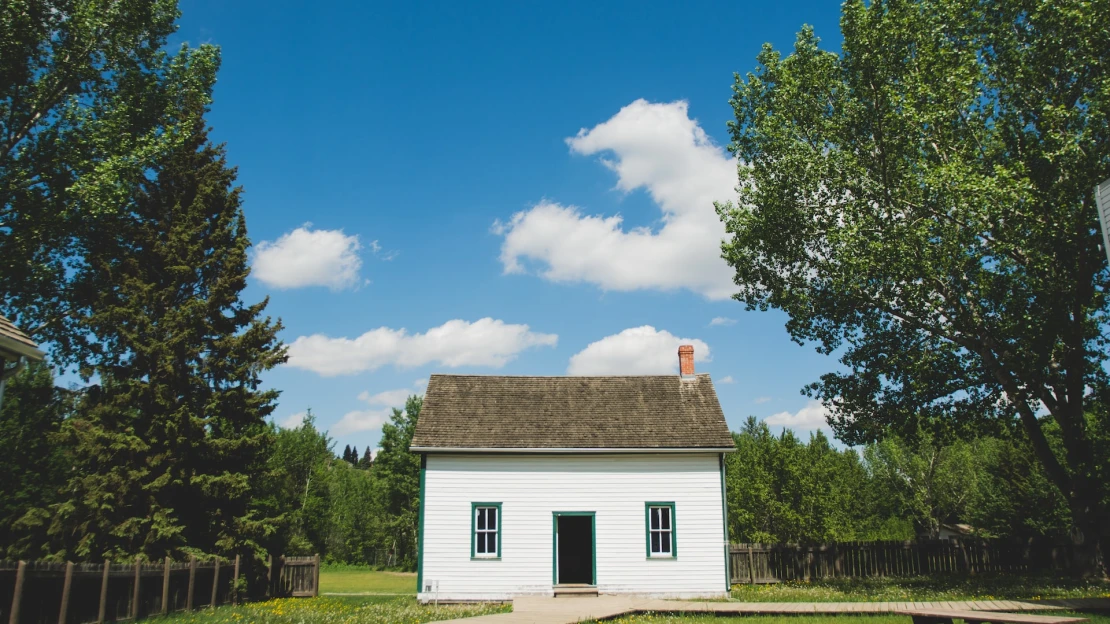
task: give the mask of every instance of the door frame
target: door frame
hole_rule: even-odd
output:
[[[559,516],[586,516],[590,517],[591,523],[591,545],[592,565],[591,570],[592,582],[589,586],[596,587],[598,581],[596,567],[597,560],[596,537],[596,512],[592,511],[552,511],[553,520],[552,545],[552,560],[553,586],[558,586],[558,520]]]

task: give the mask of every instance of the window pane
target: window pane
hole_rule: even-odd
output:
[[[497,554],[497,533],[486,533],[487,543],[487,553],[492,554]]]
[[[651,548],[651,553],[660,553],[660,533],[656,532],[651,532],[650,536]]]
[[[487,508],[477,508],[477,529],[481,530],[485,530],[487,527]]]
[[[661,517],[661,528],[667,530],[671,529],[670,516],[670,511],[671,511],[669,507],[660,507],[659,510]]]
[[[650,529],[660,529],[660,522],[659,513],[660,509],[656,507],[652,507],[650,510]]]
[[[669,532],[665,532],[659,534],[661,538],[661,548],[660,552],[665,553],[671,553],[671,535]]]
[[[488,508],[487,511],[488,520],[487,521],[487,528],[492,529],[497,529],[497,508]]]
[[[484,538],[485,534],[483,533],[476,533],[476,554],[486,554],[486,542]]]

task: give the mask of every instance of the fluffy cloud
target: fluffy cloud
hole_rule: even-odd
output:
[[[360,283],[360,272],[362,261],[358,253],[361,246],[357,235],[346,236],[341,230],[311,230],[309,223],[281,236],[275,241],[263,241],[258,244],[253,254],[252,275],[266,285],[280,289],[286,289],[310,286],[325,286],[333,290],[357,287]]]
[[[375,370],[388,364],[403,368],[419,366],[433,362],[445,367],[478,366],[498,368],[515,358],[523,350],[534,347],[557,345],[557,335],[532,332],[527,324],[509,324],[487,317],[474,322],[451,320],[422,334],[409,334],[406,330],[383,327],[371,330],[355,338],[334,338],[321,334],[298,337],[289,347],[289,366],[315,372],[323,376],[334,376]]]
[[[302,424],[303,420],[306,415],[306,412],[299,412],[289,415],[283,419],[275,421],[279,427],[286,429],[293,429],[298,427]]]
[[[358,395],[358,400],[366,402],[369,407],[378,407],[378,409],[358,410],[347,412],[332,428],[331,433],[338,435],[343,435],[355,432],[376,429],[389,420],[394,408],[403,408],[408,398],[414,394],[423,394],[423,389],[427,380],[423,379],[417,379],[412,389],[404,388],[384,391],[374,394],[364,391]]]
[[[826,419],[828,412],[824,405],[816,400],[810,400],[805,406],[796,413],[780,412],[765,418],[764,422],[770,425],[778,425],[797,430],[811,430],[829,427]]]
[[[571,357],[567,371],[571,375],[624,375],[669,374],[678,373],[678,345],[693,344],[695,361],[709,361],[710,353],[708,345],[699,339],[679,338],[664,330],[656,330],[653,326],[645,326],[627,329],[617,334],[608,336],[590,344],[583,350]]]
[[[392,412],[390,408],[374,410],[356,410],[348,412],[328,432],[333,435],[345,435],[356,432],[376,429],[388,421]]]
[[[735,381],[731,375],[728,375],[718,380],[718,383],[723,384],[735,384]]]
[[[599,160],[617,175],[616,189],[627,192],[645,188],[662,213],[662,227],[655,232],[648,228],[623,229],[621,216],[587,216],[578,208],[544,200],[527,210],[514,214],[507,223],[495,222],[494,232],[504,237],[500,257],[505,273],[525,273],[524,259],[540,263],[540,276],[555,282],[590,282],[605,290],[672,289],[685,288],[714,300],[728,298],[733,292],[732,271],[720,256],[720,244],[726,233],[712,202],[731,199],[737,182],[735,160],[713,142],[689,115],[686,101],[655,105],[641,99],[626,106],[609,120],[566,140],[572,152],[583,155],[612,154]]]
[[[709,324],[711,326],[729,326],[734,325],[738,322],[734,319],[723,317],[714,317]]]

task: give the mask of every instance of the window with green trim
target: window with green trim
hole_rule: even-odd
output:
[[[646,503],[647,521],[647,535],[648,557],[672,558],[677,556],[674,503]]]
[[[472,556],[476,558],[498,558],[500,554],[500,541],[499,537],[501,517],[500,511],[501,505],[497,503],[476,503],[472,505],[472,519]]]

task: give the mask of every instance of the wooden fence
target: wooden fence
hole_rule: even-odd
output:
[[[206,561],[173,562],[168,558],[162,562],[104,563],[62,563],[30,561],[0,561],[0,623],[17,624],[69,624],[137,620],[150,616],[238,602],[251,597],[292,596],[314,596],[318,594],[319,557],[270,557],[264,590],[253,596],[246,596],[242,590],[240,559],[237,555],[234,560],[215,559]]]
[[[1073,546],[1038,542],[1018,542],[999,540],[948,539],[911,541],[844,542],[815,545],[777,544],[733,544],[730,550],[731,579],[733,583],[775,583],[785,581],[805,581],[818,579],[924,575],[940,573],[974,574],[988,572],[1005,572],[1020,573],[1069,570],[1074,562]]]

